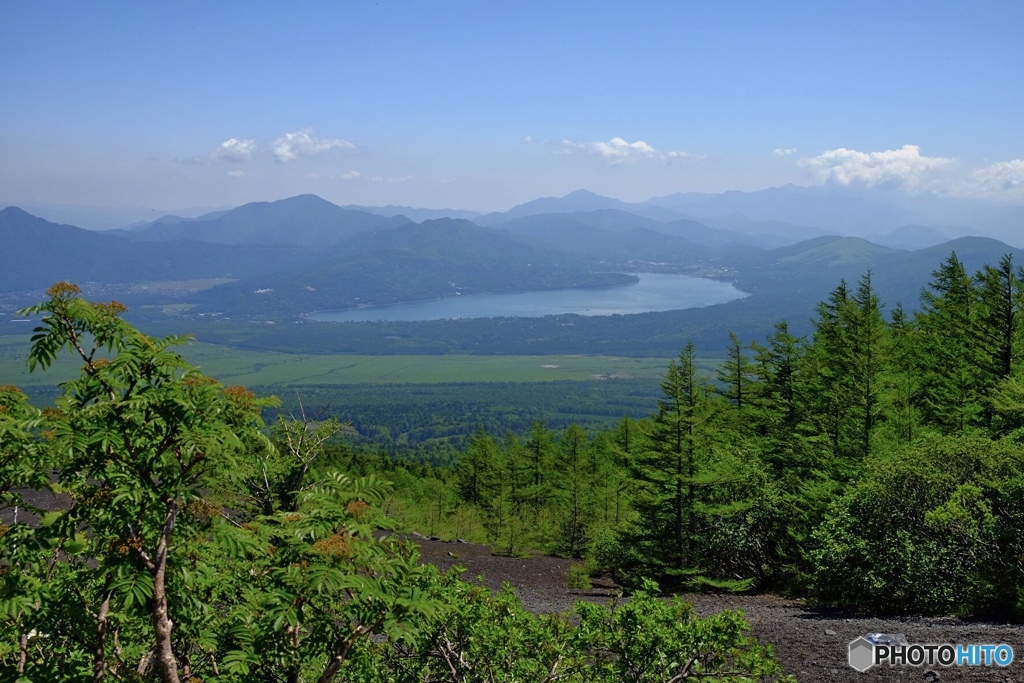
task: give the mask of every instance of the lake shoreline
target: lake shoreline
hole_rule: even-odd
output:
[[[634,285],[641,281],[637,274],[623,274],[632,277],[631,281],[604,285],[594,285],[575,287],[561,287],[549,289],[507,290],[509,291],[483,292],[472,294],[458,294],[450,296],[429,297],[385,304],[363,304],[342,308],[336,308],[313,311],[301,315],[307,318],[317,315],[326,315],[357,310],[369,310],[386,309],[401,306],[423,304],[451,299],[464,296],[515,295],[519,294],[542,293],[561,291],[594,291],[607,290]]]
[[[684,309],[726,303],[750,296],[730,282],[681,274],[647,273],[628,273],[635,281],[616,285],[456,295],[396,303],[314,311],[303,315],[304,320],[312,322],[357,322],[451,320],[458,319],[534,317],[573,314],[588,316],[604,316]],[[610,299],[592,295],[609,292],[621,295]]]

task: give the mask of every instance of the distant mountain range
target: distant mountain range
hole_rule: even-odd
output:
[[[390,217],[342,208],[313,195],[300,195],[286,200],[250,203],[228,211],[192,219],[168,217],[124,231],[113,231],[134,240],[165,241],[188,239],[224,244],[289,244],[307,247],[335,246],[363,231],[412,224],[411,220],[401,215]]]
[[[754,296],[726,306],[776,318],[803,315],[842,278],[856,279],[869,269],[886,300],[914,307],[921,287],[953,248],[972,270],[1016,249],[995,238],[1017,215],[1024,226],[1024,208],[978,205],[977,222],[962,219],[969,203],[943,200],[947,215],[921,199],[895,201],[893,193],[858,193],[838,189],[785,187],[751,193],[678,194],[634,204],[581,191],[559,198],[537,199],[502,213],[419,210],[406,207],[341,207],[310,194],[189,217],[169,215],[123,229],[98,232],[50,222],[12,206],[0,211],[0,293],[36,291],[60,279],[101,284],[130,302],[156,303],[156,296],[127,286],[157,280],[218,279],[219,285],[171,298],[197,312],[290,319],[310,311],[480,293],[611,286],[633,281],[635,272],[673,272],[727,279]],[[970,238],[953,225],[988,225]]]
[[[253,276],[299,265],[308,260],[305,250],[291,245],[271,247],[252,244],[230,246],[189,240],[156,243],[136,242],[117,235],[52,223],[14,207],[7,207],[0,212],[0,291],[17,291],[43,288],[61,279],[80,283],[91,282],[124,284],[158,280],[180,280],[200,278],[233,278]]]
[[[561,197],[538,198],[503,211],[484,214],[460,209],[429,209],[406,206],[337,206],[308,194],[304,196],[321,204],[320,219],[346,211],[375,216],[419,222],[441,218],[461,218],[489,227],[498,227],[520,218],[548,214],[582,214],[609,209],[666,224],[685,218],[713,228],[753,236],[763,236],[762,244],[791,243],[823,234],[863,237],[879,243],[906,248],[923,248],[936,237],[917,237],[907,228],[928,229],[948,239],[964,236],[988,236],[1016,246],[1024,246],[1024,203],[1010,204],[921,193],[911,194],[882,185],[868,188],[831,183],[813,186],[788,185],[747,192],[741,191],[714,193],[682,192],[638,202],[627,202],[580,189]],[[19,207],[54,222],[94,228],[106,221],[105,228],[114,227],[116,215],[140,215],[147,210],[32,204]],[[168,229],[168,224],[201,222],[218,219],[234,211],[191,209],[155,219],[120,223],[134,229],[164,225],[146,238],[162,239],[186,236]],[[248,205],[258,215],[257,207],[278,208],[281,202],[259,202]],[[222,226],[223,235],[214,241],[230,241],[232,229]],[[202,234],[193,227],[192,239]],[[895,230],[902,233],[888,238]],[[313,213],[309,205],[302,208]]]

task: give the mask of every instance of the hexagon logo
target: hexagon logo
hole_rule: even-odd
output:
[[[849,665],[859,672],[863,672],[874,665],[874,645],[866,638],[862,636],[849,643]]]

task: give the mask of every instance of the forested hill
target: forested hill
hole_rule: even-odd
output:
[[[308,247],[319,247],[338,244],[364,231],[399,226],[413,222],[404,216],[389,217],[339,207],[314,195],[300,195],[279,201],[249,203],[229,211],[213,219],[159,221],[120,232],[131,239],[163,241],[184,239],[226,244],[290,244]]]
[[[204,310],[266,318],[294,317],[311,310],[428,299],[447,295],[585,287],[606,287],[634,282],[636,278],[541,243],[524,242],[510,234],[458,219],[436,219],[417,224],[407,219],[346,210],[310,195],[277,202],[249,204],[215,218],[190,221],[168,218],[137,229],[104,233],[51,223],[12,206],[0,212],[0,235],[3,239],[5,267],[0,274],[0,292],[22,292],[22,304],[37,296],[29,293],[61,280],[100,285],[129,303],[162,303],[147,288],[134,286],[156,281],[214,278],[237,280],[196,295],[190,288],[187,300],[171,296],[166,303],[201,304]]]
[[[227,245],[201,243],[188,240],[160,243],[133,242],[118,236],[49,222],[15,207],[0,209],[0,263],[0,292],[43,288],[61,279],[77,282],[134,283],[165,279],[218,278],[235,278],[259,274],[297,265],[309,260],[303,249],[291,246]]]
[[[506,232],[482,227],[462,219],[440,219],[363,232],[324,256],[320,262],[211,289],[200,295],[201,310],[293,317],[299,312],[373,304],[377,305],[479,293],[554,289],[578,287],[606,287],[636,282],[636,278],[605,267],[592,267],[585,258],[519,241]]]

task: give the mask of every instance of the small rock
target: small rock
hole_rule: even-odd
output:
[[[940,675],[937,671],[933,670],[926,670],[923,675],[924,679],[930,683],[934,683],[940,679]]]
[[[455,541],[458,543],[467,543],[469,542],[461,538],[459,538]]]
[[[838,669],[833,668],[833,669],[830,670],[831,675],[833,675],[834,676],[838,674]]]
[[[836,636],[837,632],[833,630],[829,629],[825,629],[825,634],[829,636]]]

